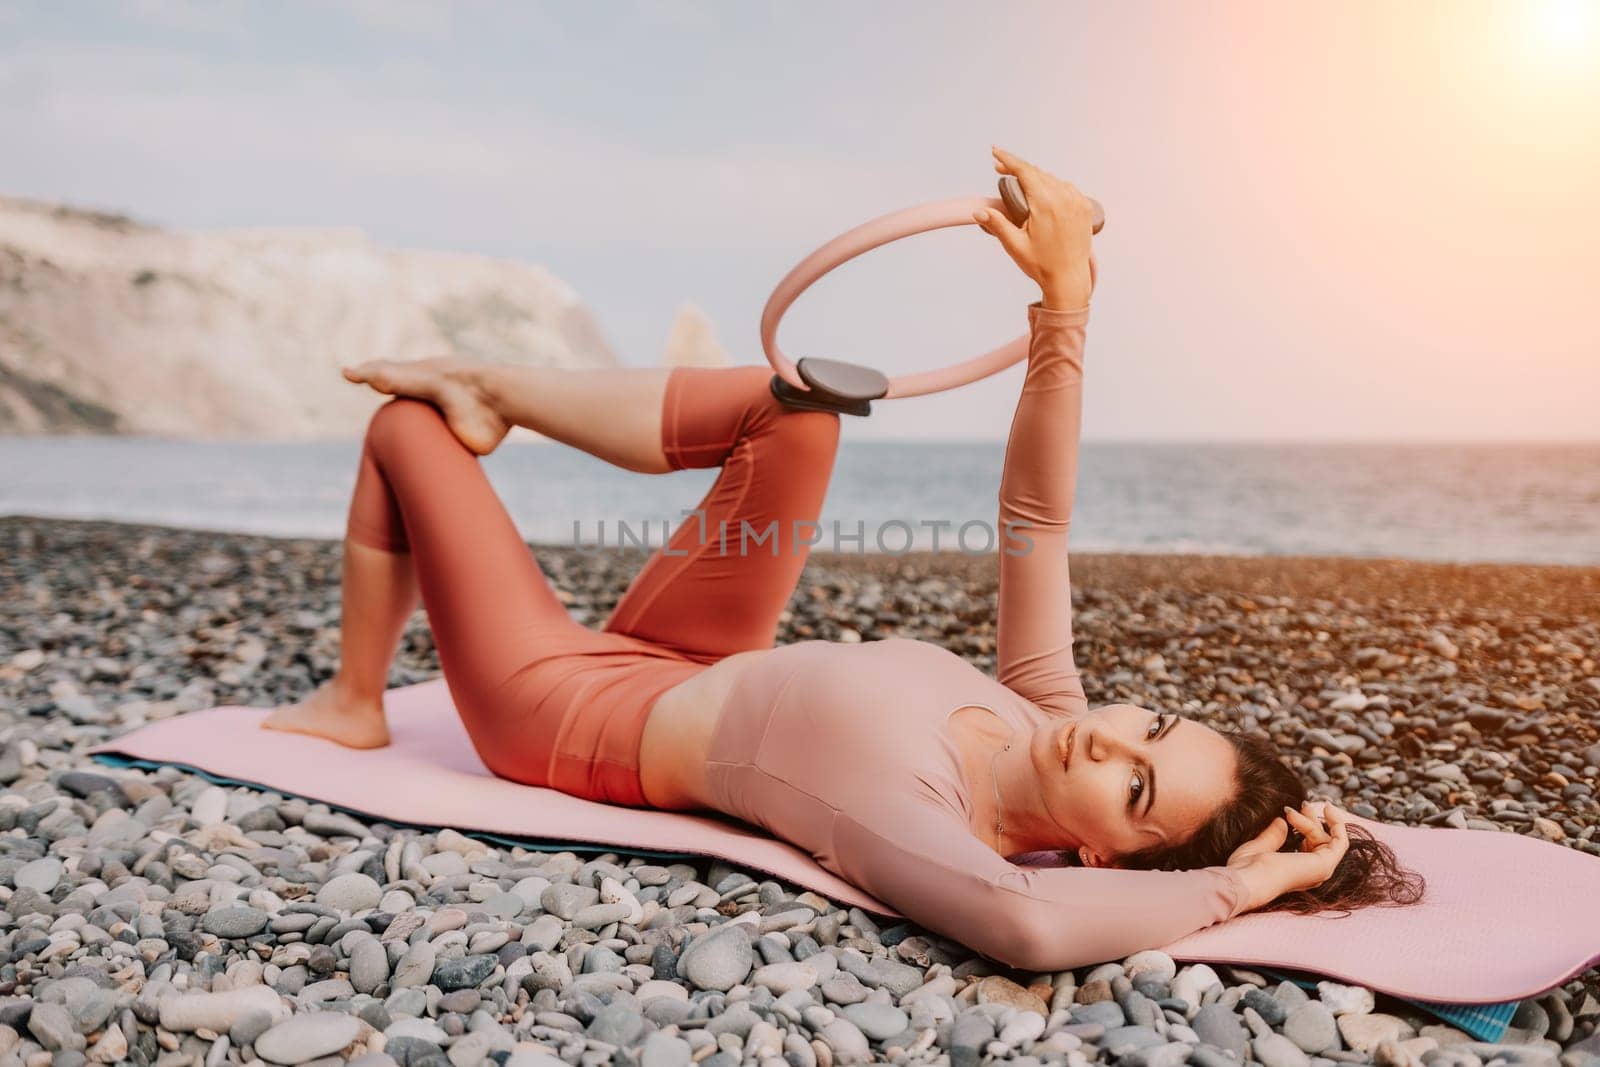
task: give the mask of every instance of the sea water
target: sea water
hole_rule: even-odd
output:
[[[1393,557],[1425,560],[1600,564],[1600,444],[1088,443],[1083,444],[1071,538],[1075,551]],[[360,441],[293,443],[245,441],[197,442],[145,437],[0,436],[0,514],[114,520],[282,536],[340,538],[359,457]],[[842,444],[818,526],[805,532],[819,550],[899,552],[909,548],[990,552],[1008,540],[995,515],[1005,442],[845,440]],[[710,469],[647,475],[621,470],[561,444],[510,441],[481,461],[523,536],[529,542],[572,545],[660,545],[678,524],[697,521],[692,511],[719,472]]]

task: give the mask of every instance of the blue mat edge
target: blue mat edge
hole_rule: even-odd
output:
[[[1478,1004],[1468,1004],[1395,998],[1425,1010],[1480,1040],[1497,1041],[1505,1032],[1521,1001]],[[643,849],[592,842],[521,838],[476,830],[451,827],[466,836],[505,846],[519,846],[532,851],[554,852],[567,851],[600,854],[611,853],[670,860],[703,860],[711,857],[695,853]],[[101,752],[91,755],[94,760],[107,766],[148,770],[173,767],[220,785],[229,785],[292,796],[318,803],[327,803],[258,782],[222,776],[182,762],[150,760],[114,752]],[[358,809],[328,803],[330,809],[399,828],[436,832],[441,826],[400,822]],[[1290,982],[1305,989],[1315,989],[1317,979],[1308,979],[1264,967],[1243,967]]]
[[[1481,1041],[1496,1042],[1503,1036],[1522,1001],[1474,1003],[1437,1002],[1401,997],[1393,997],[1401,1002],[1413,1005],[1438,1017]],[[1317,981],[1326,979],[1300,977],[1308,972],[1288,972],[1265,967],[1245,967],[1265,975],[1291,982],[1303,989],[1315,990]]]

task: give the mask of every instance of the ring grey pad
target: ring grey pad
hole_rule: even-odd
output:
[[[808,388],[801,391],[775,373],[770,384],[773,394],[781,401],[791,406],[809,410],[822,410],[857,415],[869,415],[871,410],[869,401],[885,396],[889,385],[887,377],[877,370],[848,362],[804,356],[796,364],[796,369]]]
[[[1007,174],[1000,177],[998,182],[1000,195],[1006,212],[1013,225],[1020,227],[1026,223],[1030,213],[1020,181],[1014,176]]]
[[[832,396],[852,400],[870,400],[880,398],[888,391],[888,378],[875,369],[842,361],[805,356],[797,362],[796,368],[801,378],[810,388],[822,391]]]
[[[806,390],[797,389],[775,373],[769,383],[771,392],[784,405],[798,409],[824,411],[862,416],[871,415],[870,402],[831,397],[816,389]]]

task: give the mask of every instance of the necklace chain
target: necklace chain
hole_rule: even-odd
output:
[[[1000,754],[1009,750],[1012,743],[1008,741],[1004,748],[995,752],[991,759],[991,777],[994,789],[996,804],[996,820],[995,824],[996,840],[996,850],[1003,854],[1003,831],[1001,817],[1002,805],[995,765]]]

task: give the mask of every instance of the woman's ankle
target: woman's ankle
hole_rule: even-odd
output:
[[[375,685],[372,681],[357,682],[341,671],[324,683],[335,697],[340,705],[356,710],[365,709],[374,709],[381,713],[383,706],[383,695],[386,689],[386,679],[378,681]]]
[[[508,372],[513,368],[487,360],[463,359],[459,367],[453,369],[452,376],[475,392],[480,401],[490,409],[499,418],[513,425],[522,425],[513,418],[512,405],[507,404]]]

